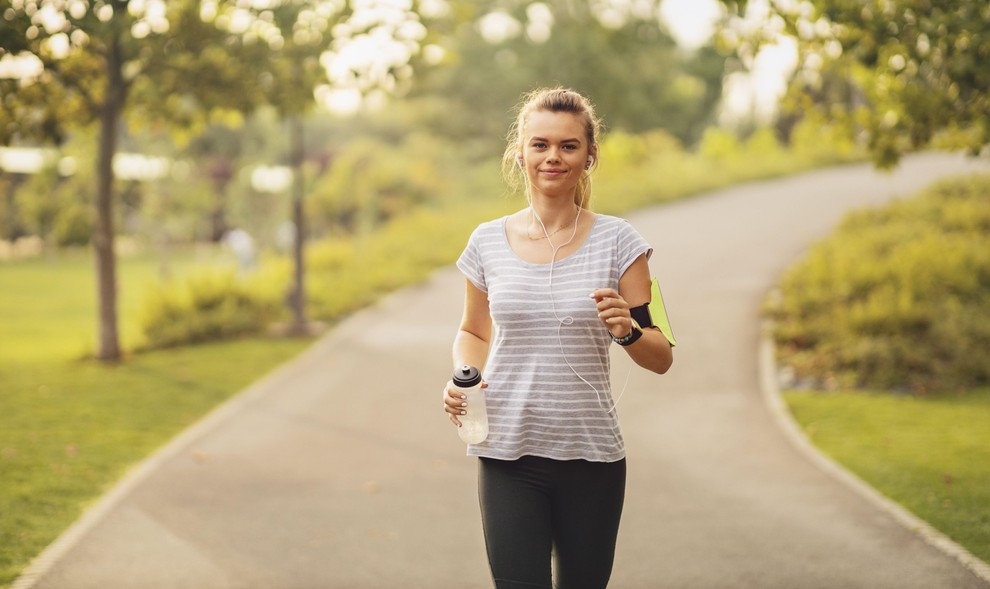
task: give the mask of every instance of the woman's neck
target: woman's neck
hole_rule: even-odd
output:
[[[570,199],[556,199],[534,198],[530,207],[533,213],[533,217],[532,222],[539,227],[541,222],[546,229],[551,230],[568,225],[574,222],[579,210],[576,204]]]

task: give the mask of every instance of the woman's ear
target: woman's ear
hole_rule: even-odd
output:
[[[589,150],[589,154],[585,166],[585,170],[589,169],[596,163],[597,159],[597,149],[593,147],[593,148]]]

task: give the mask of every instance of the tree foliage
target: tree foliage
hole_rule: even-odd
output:
[[[712,118],[720,96],[725,57],[709,47],[685,53],[663,27],[657,0],[629,3],[548,0],[541,2],[455,2],[451,28],[441,37],[448,54],[445,62],[418,80],[415,95],[433,97],[433,102],[423,101],[424,113],[432,116],[431,127],[460,142],[488,138],[480,153],[490,155],[500,143],[511,117],[511,110],[523,93],[539,86],[567,85],[590,96],[605,118],[609,128],[634,132],[661,127],[669,131],[685,144],[694,144]]]
[[[767,26],[787,31],[799,41],[801,70],[795,80],[798,108],[819,107],[831,116],[846,121],[851,131],[864,133],[875,162],[882,167],[895,164],[903,152],[928,146],[940,131],[956,132],[960,142],[975,154],[990,143],[990,32],[990,3],[963,0],[808,0],[798,3],[771,0]],[[745,12],[747,1],[724,0],[739,16]],[[842,78],[852,84],[853,97],[835,81]],[[824,102],[821,97],[836,96],[836,91],[850,99]],[[819,101],[808,100],[817,94]]]

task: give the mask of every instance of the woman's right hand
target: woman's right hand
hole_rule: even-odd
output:
[[[444,409],[452,423],[459,427],[462,425],[457,416],[465,415],[467,410],[467,400],[465,394],[453,387],[452,381],[448,381],[443,391]],[[483,389],[487,388],[488,384],[482,381],[481,388]]]

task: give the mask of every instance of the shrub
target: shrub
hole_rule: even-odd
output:
[[[93,230],[93,225],[90,213],[86,206],[80,203],[72,203],[60,210],[59,214],[55,219],[51,237],[58,246],[76,246],[89,244]]]
[[[212,271],[198,273],[186,279],[169,282],[153,293],[146,301],[141,320],[147,348],[164,348],[187,344],[225,339],[262,332],[278,312],[278,302],[258,296],[238,281],[233,271]]]
[[[843,386],[933,392],[976,387],[990,383],[990,363],[985,362],[990,343],[990,176],[976,176],[939,183],[915,198],[901,201],[880,209],[861,211],[848,215],[831,238],[815,247],[806,258],[782,278],[780,297],[767,307],[776,324],[775,335],[782,363],[791,366],[799,376]]]

